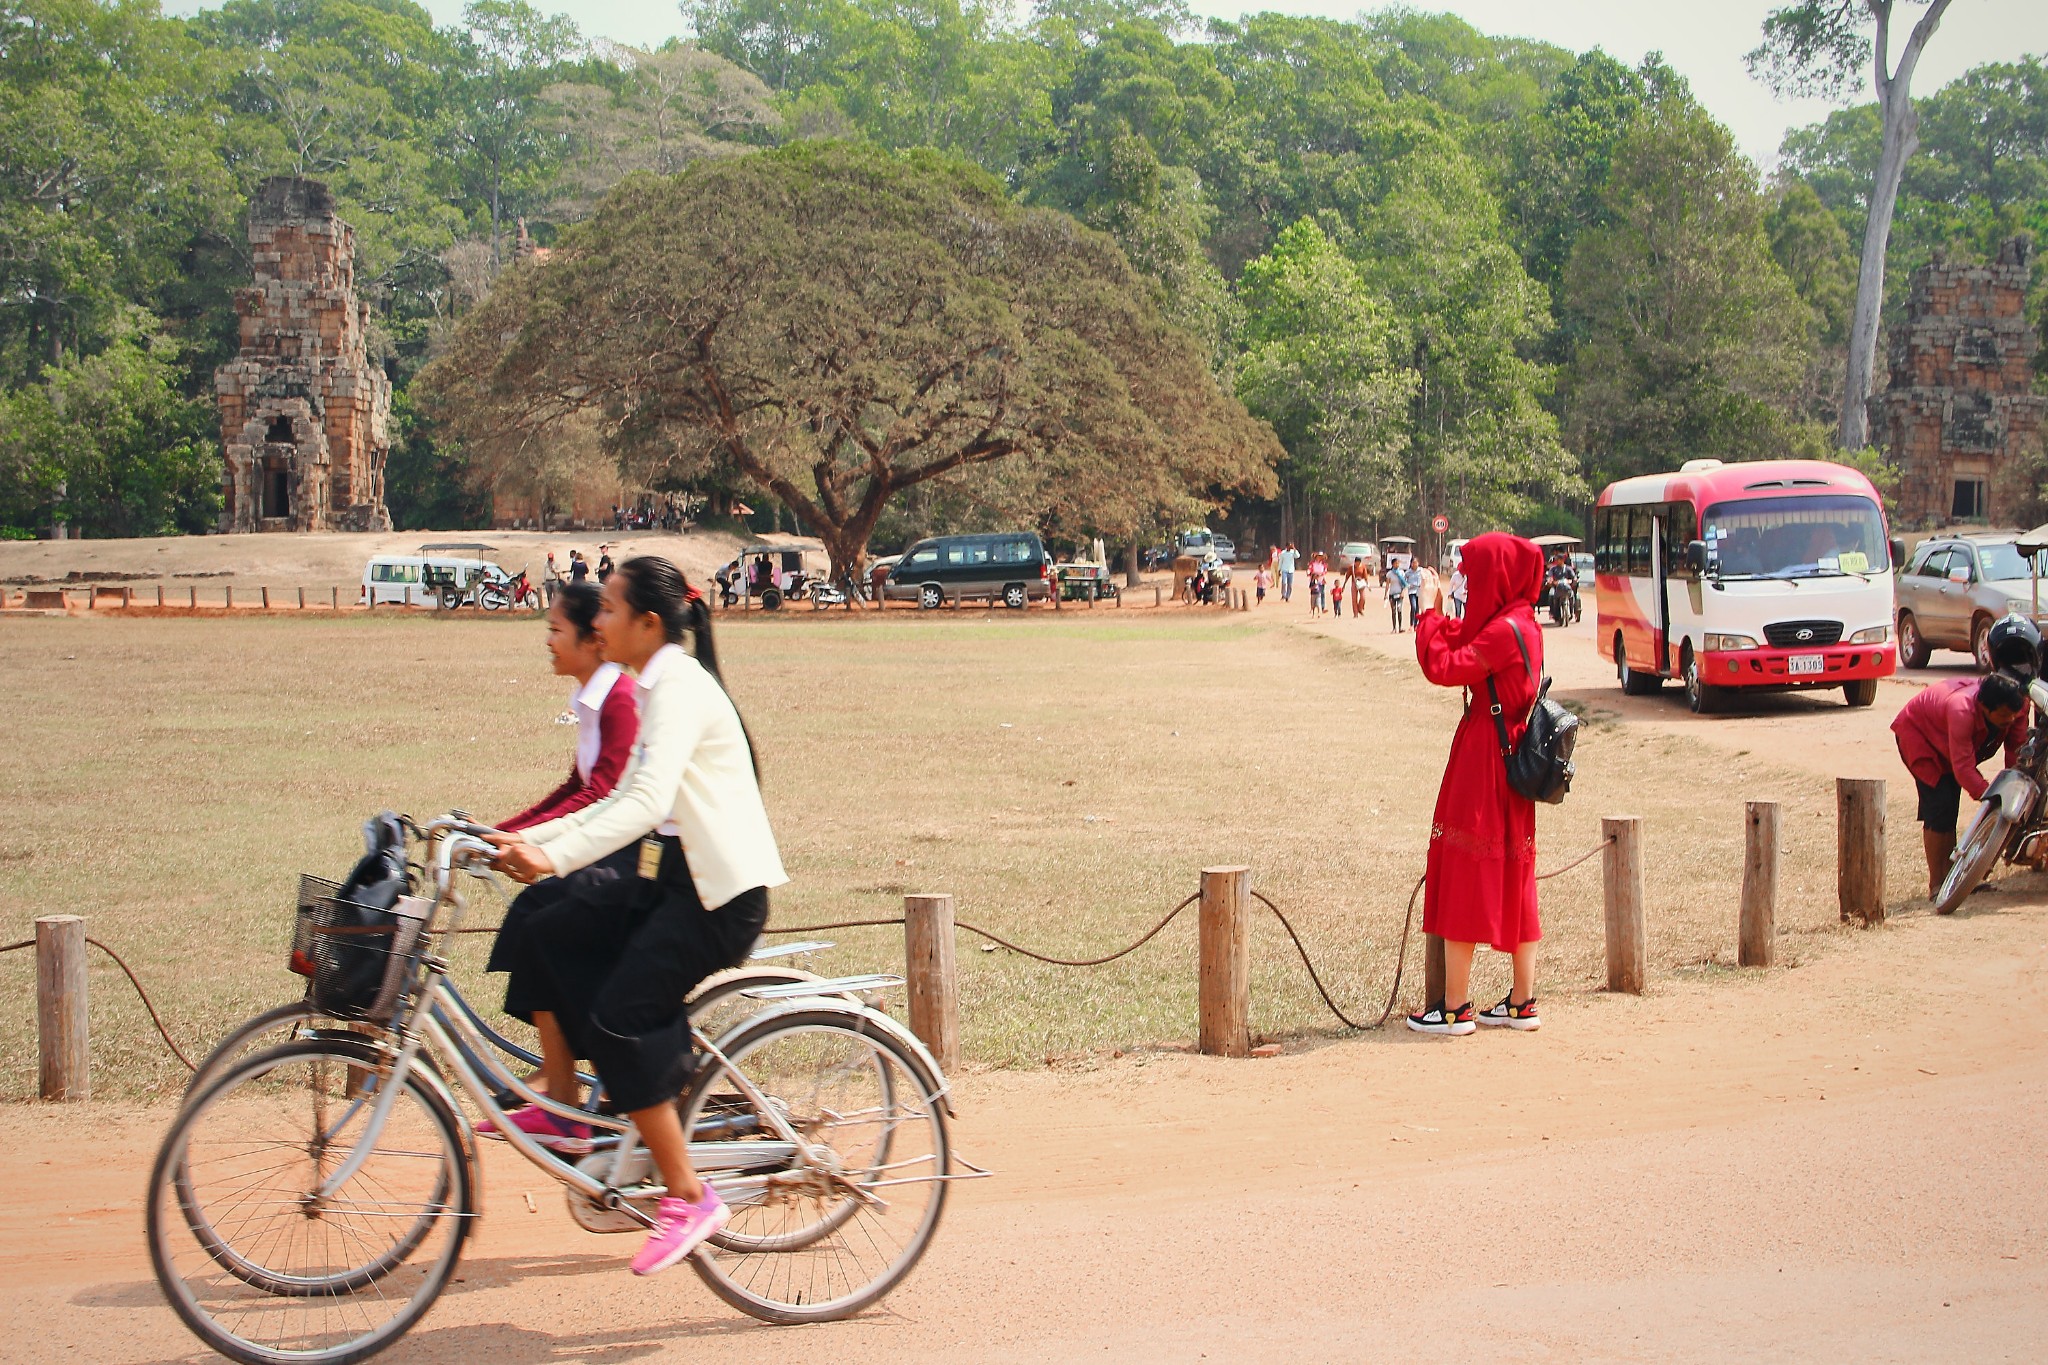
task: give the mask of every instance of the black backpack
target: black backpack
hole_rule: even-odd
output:
[[[1531,801],[1552,804],[1562,803],[1575,771],[1573,757],[1580,719],[1547,696],[1552,679],[1541,678],[1519,746],[1510,746],[1503,710],[1492,676],[1487,679],[1492,714],[1510,786],[1518,794]],[[1508,621],[1532,681],[1537,680],[1526,646],[1514,621]]]

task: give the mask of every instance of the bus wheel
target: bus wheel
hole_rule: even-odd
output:
[[[1931,655],[1931,648],[1919,628],[1916,620],[1910,612],[1900,612],[1897,625],[1899,650],[1898,662],[1901,666],[1915,668],[1925,667]]]
[[[1724,689],[1705,683],[1702,678],[1698,661],[1688,646],[1683,656],[1681,668],[1687,702],[1690,710],[1697,714],[1711,714],[1719,709]]]
[[[1876,697],[1878,684],[1876,678],[1855,680],[1845,683],[1843,688],[1846,704],[1852,708],[1863,708],[1872,705]]]
[[[1662,679],[1653,674],[1640,673],[1628,666],[1622,634],[1618,631],[1614,637],[1614,656],[1619,683],[1625,695],[1638,696],[1655,694],[1660,688]]]

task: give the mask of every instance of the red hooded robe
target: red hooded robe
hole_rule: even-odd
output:
[[[1501,952],[1540,939],[1534,869],[1535,805],[1510,789],[1485,683],[1493,677],[1511,743],[1519,740],[1542,673],[1544,641],[1534,613],[1544,569],[1542,551],[1526,539],[1491,532],[1471,540],[1462,552],[1469,597],[1463,620],[1426,609],[1415,624],[1417,656],[1425,677],[1440,686],[1468,688],[1468,707],[1454,734],[1430,832],[1423,929],[1449,941],[1489,944]],[[1518,627],[1531,664],[1526,668],[1510,623]]]

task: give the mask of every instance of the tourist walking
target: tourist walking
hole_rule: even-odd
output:
[[[579,550],[571,550],[570,555],[570,582],[582,584],[588,580],[590,570],[588,562]]]
[[[1323,615],[1326,609],[1325,577],[1322,557],[1319,553],[1311,558],[1308,571],[1309,583],[1309,598],[1312,617]]]
[[[1292,541],[1278,555],[1278,566],[1280,597],[1283,602],[1290,602],[1296,568],[1299,560],[1299,553]]]
[[[1409,1028],[1431,1034],[1468,1035],[1481,1023],[1528,1031],[1539,1027],[1534,982],[1539,926],[1535,874],[1535,806],[1509,786],[1493,708],[1497,704],[1511,744],[1518,742],[1536,697],[1543,659],[1543,638],[1533,610],[1543,581],[1543,553],[1529,541],[1503,533],[1487,533],[1464,546],[1470,611],[1462,621],[1443,615],[1441,596],[1415,621],[1417,657],[1425,677],[1439,686],[1465,688],[1466,709],[1454,735],[1431,826],[1426,872],[1423,928],[1444,941],[1445,994],[1408,1018]],[[1470,989],[1474,953],[1481,942],[1514,957],[1509,995],[1487,1010],[1475,1014]]]
[[[1383,591],[1390,613],[1391,626],[1394,633],[1401,633],[1403,629],[1402,607],[1406,596],[1406,582],[1404,569],[1397,563],[1391,563],[1383,579]]]
[[[1261,566],[1256,572],[1254,578],[1256,605],[1262,606],[1265,599],[1270,579],[1267,567]]]
[[[1461,558],[1453,567],[1449,587],[1450,612],[1454,619],[1463,619],[1466,613],[1467,585]]]
[[[601,550],[600,557],[596,572],[597,581],[601,585],[607,582],[614,572],[614,564],[607,550]]]

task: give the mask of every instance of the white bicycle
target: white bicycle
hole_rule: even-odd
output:
[[[451,816],[425,827],[433,845],[421,891],[378,924],[333,899],[301,904],[295,957],[310,969],[317,1016],[280,1045],[228,1057],[190,1094],[162,1143],[150,1179],[146,1227],[155,1274],[176,1313],[208,1346],[237,1361],[339,1364],[375,1355],[419,1321],[448,1282],[481,1209],[476,1134],[459,1093],[524,1157],[563,1185],[571,1217],[589,1232],[644,1232],[664,1189],[629,1120],[560,1103],[531,1090],[452,999],[438,937],[458,925],[463,902],[456,874],[480,869],[493,852],[476,827]],[[901,984],[896,977],[871,976],[748,987],[757,1010],[713,1038],[692,1027],[700,1062],[678,1102],[696,1168],[732,1208],[731,1222],[692,1257],[698,1276],[726,1303],[765,1322],[794,1323],[841,1319],[872,1305],[904,1279],[928,1247],[952,1180],[984,1174],[951,1153],[943,1076],[917,1038],[859,996]],[[594,1126],[593,1151],[572,1161],[545,1149],[506,1121],[503,1095]],[[365,951],[384,956],[380,989],[357,1011],[337,1010],[329,986],[361,968]]]

